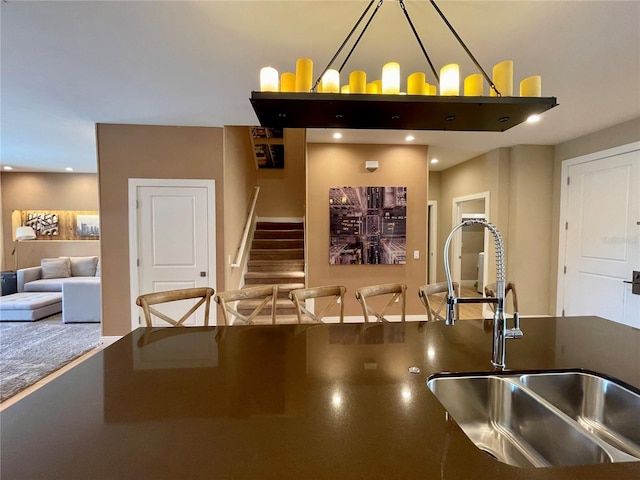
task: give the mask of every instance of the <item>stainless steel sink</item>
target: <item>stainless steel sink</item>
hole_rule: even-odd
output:
[[[428,380],[427,385],[475,445],[501,462],[520,467],[539,467],[581,465],[640,460],[637,453],[638,424],[626,426],[622,418],[640,414],[637,394],[601,377],[565,372],[557,373],[497,375],[493,373],[478,375],[437,375]]]
[[[575,372],[553,373],[521,375],[520,380],[525,386],[560,410],[593,434],[617,448],[640,459],[640,395],[606,378],[589,373]]]

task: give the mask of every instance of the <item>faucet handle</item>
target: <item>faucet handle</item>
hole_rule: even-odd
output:
[[[454,325],[456,320],[455,315],[455,297],[447,295],[447,299],[446,314],[445,324],[449,326]]]
[[[520,319],[519,314],[518,312],[514,312],[513,316],[514,320],[514,328],[510,329],[508,329],[505,333],[505,337],[508,338],[513,338],[517,339],[523,337],[523,333],[521,329],[520,328]]]

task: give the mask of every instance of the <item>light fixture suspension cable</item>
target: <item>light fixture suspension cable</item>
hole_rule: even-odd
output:
[[[436,4],[434,0],[429,1],[464,50],[482,74],[490,86],[490,89],[494,90],[498,97],[503,96],[497,88],[492,80],[485,71],[445,16]],[[331,67],[350,39],[355,32],[375,1],[371,0],[345,39],[313,85],[311,92],[316,92],[319,84],[326,71]],[[440,83],[439,76],[427,52],[404,4],[404,0],[397,0],[429,65],[438,84]],[[375,9],[369,18],[361,32],[342,63],[338,71],[341,72],[350,58],[356,47],[380,8],[384,0],[379,0]]]
[[[317,87],[325,73],[330,68],[357,28],[375,1],[376,0],[371,0],[356,23],[334,55],[322,72],[315,82],[311,90],[312,92],[316,92]],[[384,0],[380,0],[380,3],[377,8],[378,8],[383,1]]]
[[[376,8],[367,22],[364,27],[345,59],[338,70],[341,73],[343,69],[350,57],[353,52],[375,16],[377,13],[384,0],[379,0],[378,4],[377,4]]]
[[[399,0],[400,7],[403,11],[408,22],[428,63],[433,73],[437,83],[440,84],[439,76],[434,66],[431,61],[429,56],[415,28],[407,10],[404,4],[403,0]]]
[[[439,15],[463,48],[487,81],[489,84],[491,89],[493,89],[498,97],[502,96],[491,79],[462,40],[453,27],[439,8],[436,4],[434,0],[430,0],[430,2]],[[402,0],[399,1],[402,3]]]

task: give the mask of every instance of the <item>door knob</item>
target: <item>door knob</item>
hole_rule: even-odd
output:
[[[200,273],[200,277],[206,277],[206,273],[205,271],[201,271]]]
[[[633,271],[632,277],[632,281],[622,281],[625,283],[630,283],[632,286],[632,294],[639,295],[640,295],[640,271]]]

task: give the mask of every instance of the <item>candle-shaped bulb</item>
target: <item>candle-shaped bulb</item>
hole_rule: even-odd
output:
[[[295,74],[291,72],[286,72],[281,74],[280,79],[280,92],[295,92]]]
[[[459,77],[459,68],[458,64],[449,64],[442,67],[440,71],[440,95],[447,96],[459,96],[459,86],[460,82]]]
[[[278,92],[278,71],[271,67],[263,67],[260,71],[260,91],[265,92]]]
[[[296,62],[296,71],[295,75],[296,79],[296,92],[303,92],[308,93],[311,91],[313,79],[312,80],[313,72],[313,63],[311,59],[307,58],[299,58]]]
[[[396,62],[389,62],[383,66],[382,75],[382,94],[399,94],[400,90],[400,65]]]
[[[380,93],[379,88],[377,84],[373,82],[371,82],[367,84],[366,89],[366,93],[371,94],[375,94]]]
[[[420,95],[424,94],[425,82],[425,74],[422,72],[415,72],[408,76],[407,83],[407,94],[412,95]]]
[[[493,81],[496,88],[502,96],[513,96],[513,61],[508,60],[496,64],[493,68]],[[496,96],[496,92],[491,88],[490,96]]]
[[[483,75],[478,73],[467,76],[464,81],[464,96],[483,96]]]
[[[541,97],[541,76],[537,75],[535,76],[531,76],[524,79],[520,82],[520,97]]]
[[[354,71],[350,73],[349,79],[350,93],[366,93],[366,73],[363,71]]]
[[[340,93],[340,76],[338,71],[334,69],[329,69],[322,75],[323,93]]]

